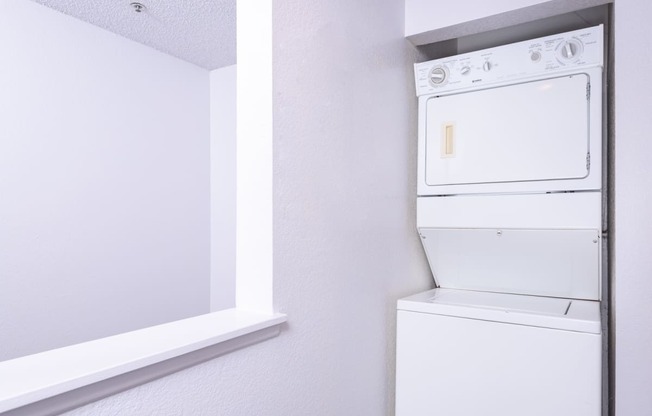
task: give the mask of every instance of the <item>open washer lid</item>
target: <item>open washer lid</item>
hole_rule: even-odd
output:
[[[450,289],[439,288],[420,293],[398,301],[397,310],[410,311],[463,318],[539,327],[597,334],[601,334],[600,312],[599,301],[593,301],[535,296]]]
[[[582,229],[547,229],[437,228],[419,227],[419,233],[436,283],[441,288],[579,299],[600,300],[600,230]]]

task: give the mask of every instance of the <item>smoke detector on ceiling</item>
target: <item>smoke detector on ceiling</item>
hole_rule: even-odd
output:
[[[146,6],[141,3],[137,2],[133,2],[129,4],[136,13],[141,13],[146,11]]]

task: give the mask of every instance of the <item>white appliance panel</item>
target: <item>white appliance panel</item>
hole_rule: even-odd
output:
[[[419,232],[436,283],[442,288],[470,290],[596,300],[600,300],[600,260],[601,238],[599,230],[557,230],[471,229],[421,228]]]
[[[581,69],[602,66],[604,58],[603,25],[500,46],[415,64],[414,68],[416,92],[418,96],[437,94],[450,91],[460,91],[481,88],[491,85],[517,82],[528,77],[544,78],[571,69],[579,73]],[[567,55],[569,45],[574,50],[572,58]]]
[[[575,192],[574,193],[469,195],[454,197],[417,197],[417,228],[498,228],[531,229],[602,229],[602,192]]]
[[[601,335],[451,317],[398,310],[398,318],[396,404],[396,416],[421,416],[444,415],[467,416],[490,415],[513,416],[599,416],[601,412]]]
[[[577,179],[585,178],[589,172],[587,160],[590,151],[589,132],[589,104],[587,91],[590,81],[587,74],[572,75],[457,94],[430,97],[426,102],[426,109],[425,181],[428,186]]]

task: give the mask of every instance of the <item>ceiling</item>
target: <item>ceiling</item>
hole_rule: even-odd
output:
[[[37,0],[32,0],[46,6],[179,58],[210,70],[234,64],[236,63],[236,0]],[[146,8],[139,13],[130,5],[133,1],[140,1]]]

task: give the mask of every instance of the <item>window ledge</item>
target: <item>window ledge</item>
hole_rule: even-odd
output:
[[[237,349],[278,335],[282,323],[286,321],[286,316],[282,314],[271,315],[232,309],[221,311],[104,338],[6,361],[0,363],[0,413],[14,410],[18,414],[49,414],[70,409],[127,389]]]

